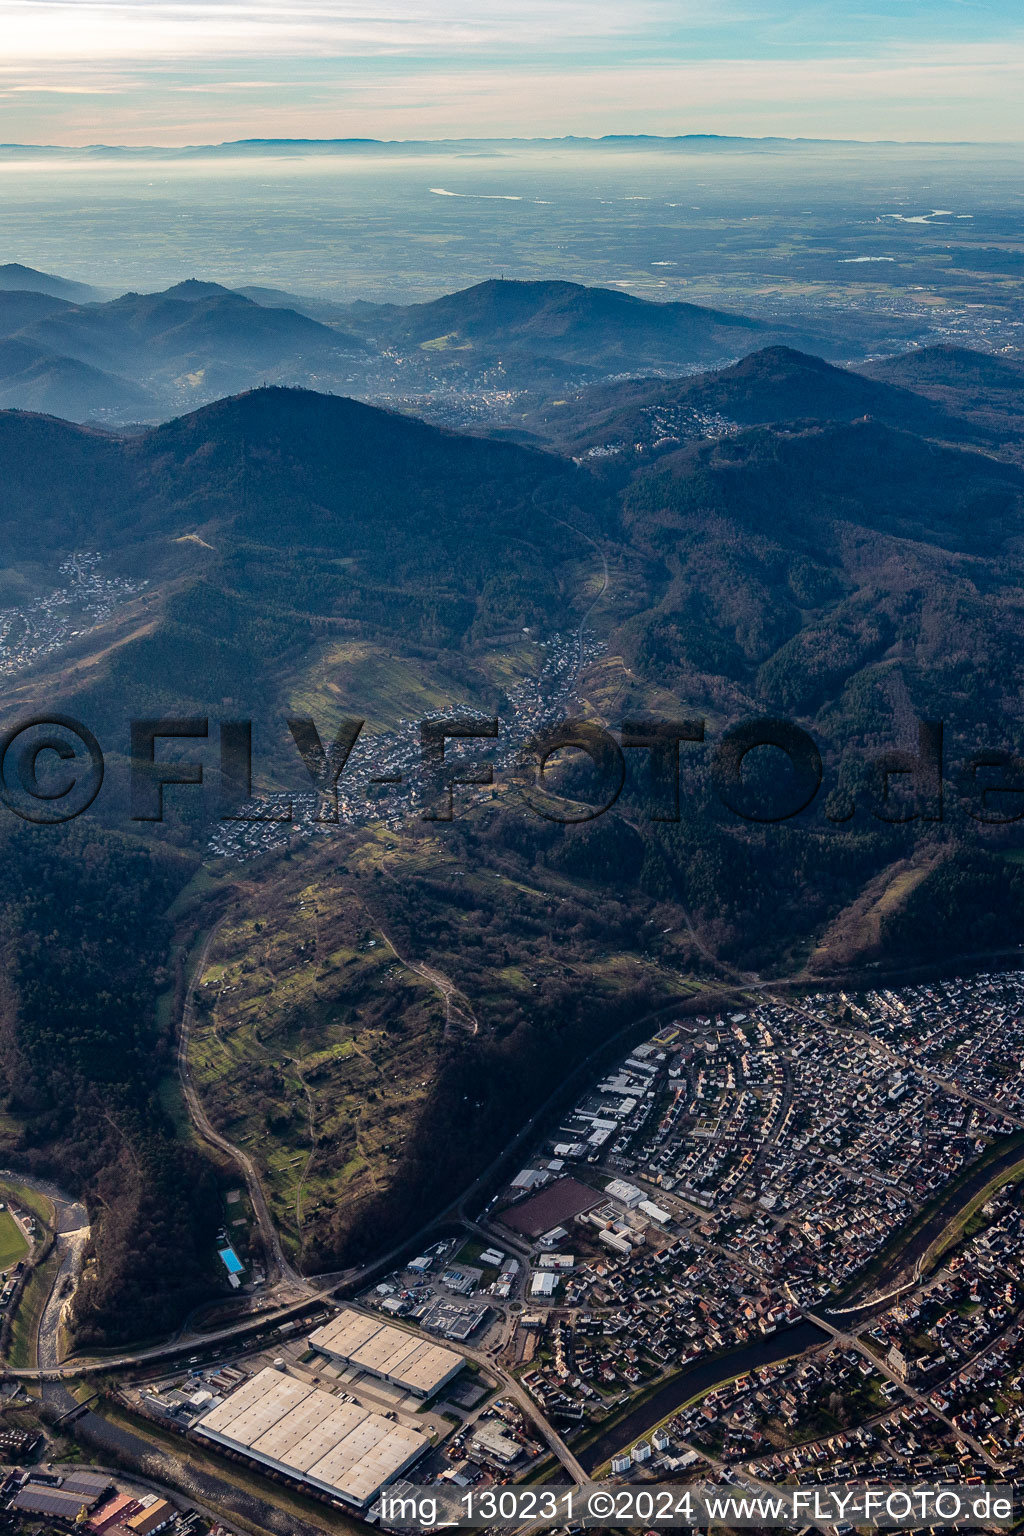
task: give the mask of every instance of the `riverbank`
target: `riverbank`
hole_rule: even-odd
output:
[[[926,1266],[928,1257],[949,1229],[990,1185],[997,1186],[1004,1174],[1009,1178],[1024,1159],[1024,1133],[1018,1133],[1000,1148],[994,1147],[928,1204],[910,1226],[902,1228],[832,1308],[821,1308],[821,1314],[840,1327],[848,1327],[859,1317],[876,1309],[882,1299],[915,1280]]]
[[[727,1353],[706,1357],[684,1367],[654,1389],[651,1394],[600,1430],[596,1438],[587,1445],[573,1447],[574,1454],[591,1477],[618,1450],[648,1436],[659,1424],[679,1411],[686,1403],[724,1383],[759,1367],[775,1364],[827,1342],[829,1335],[807,1320],[760,1338]]]

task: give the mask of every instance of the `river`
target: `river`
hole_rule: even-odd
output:
[[[709,1391],[718,1384],[757,1367],[776,1363],[825,1342],[830,1336],[806,1320],[771,1335],[756,1340],[726,1354],[704,1358],[683,1369],[648,1399],[603,1433],[585,1450],[573,1451],[590,1476],[617,1451],[643,1437],[664,1419],[696,1395]]]
[[[880,1298],[890,1294],[903,1281],[908,1281],[918,1262],[950,1223],[990,1182],[1010,1170],[1024,1158],[1024,1147],[1019,1136],[1014,1136],[1012,1144],[1001,1155],[970,1173],[963,1183],[948,1192],[924,1225],[905,1245],[901,1244],[891,1258],[872,1279],[870,1289],[871,1299],[853,1300],[841,1310],[821,1310],[821,1315],[840,1329],[849,1329],[872,1313],[883,1308]]]

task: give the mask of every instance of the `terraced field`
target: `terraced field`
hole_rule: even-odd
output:
[[[191,1071],[217,1129],[252,1155],[261,1171],[274,1220],[287,1243],[297,1252],[325,1212],[374,1192],[389,1163],[396,1161],[432,1078],[444,1027],[445,1007],[436,990],[398,961],[357,895],[339,902],[337,884],[344,879],[347,892],[357,883],[330,866],[296,881],[286,861],[285,869],[221,930],[202,980],[190,1055]]]

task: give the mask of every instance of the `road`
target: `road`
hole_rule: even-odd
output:
[[[212,947],[226,919],[222,917],[211,929],[204,940],[183,1005],[178,1048],[178,1071],[184,1098],[194,1125],[201,1138],[234,1161],[243,1175],[260,1233],[267,1261],[271,1284],[282,1281],[301,1295],[312,1296],[316,1288],[298,1272],[287,1258],[271,1215],[255,1164],[249,1155],[215,1129],[209,1119],[198,1091],[192,1081],[188,1060],[189,1046],[194,1025],[196,989],[201,982]]]
[[[602,561],[603,577],[601,588],[583,613],[577,629],[577,655],[576,676],[577,682],[583,670],[583,648],[586,625],[591,615],[607,594],[610,584],[610,574],[606,554],[597,540],[572,524],[547,512],[540,505],[540,492],[534,491],[533,502],[548,520],[566,529],[593,547]]]
[[[956,1425],[951,1419],[928,1400],[935,1387],[930,1385],[927,1392],[920,1392],[890,1369],[885,1360],[874,1353],[863,1341],[857,1333],[845,1333],[820,1316],[808,1311],[805,1315],[845,1347],[851,1347],[868,1360],[876,1371],[898,1386],[903,1393],[950,1429],[952,1433],[970,1447],[994,1471],[1001,1471],[999,1465],[983,1446],[968,1432]],[[991,1344],[979,1353],[984,1353],[991,1348]]]
[[[684,1014],[693,1008],[678,997],[634,1021],[600,1044],[553,1092],[452,1206],[429,1221],[416,1233],[368,1266],[327,1276],[307,1278],[300,1275],[284,1254],[254,1161],[213,1127],[191,1078],[187,1055],[195,1022],[196,992],[224,917],[207,933],[183,1004],[177,1064],[185,1100],[199,1136],[234,1162],[243,1174],[280,1296],[287,1298],[254,1319],[251,1314],[209,1334],[186,1334],[161,1345],[101,1359],[60,1360],[58,1323],[88,1235],[84,1208],[56,1194],[62,1205],[57,1276],[40,1325],[38,1367],[6,1371],[6,1375],[41,1381],[47,1400],[69,1407],[72,1401],[63,1383],[67,1378],[128,1370],[181,1357],[189,1348],[203,1352],[235,1340],[247,1329],[267,1328],[296,1315],[315,1301],[330,1301],[337,1286],[363,1283],[433,1231],[455,1220],[486,1237],[491,1236],[468,1216],[469,1208],[562,1097],[623,1039],[634,1035],[668,1013]],[[587,1482],[585,1469],[524,1388],[485,1352],[466,1347],[461,1351],[498,1379],[504,1392],[523,1408],[567,1473],[578,1485]],[[120,1448],[171,1487],[181,1486],[170,1471],[180,1466],[140,1437],[127,1435],[129,1443]],[[91,1413],[86,1414],[82,1433],[92,1433],[111,1449],[124,1431]],[[451,999],[457,989],[432,968],[407,962],[384,935],[397,957]],[[865,1353],[867,1348],[854,1333],[847,1334],[808,1311],[802,1315]],[[745,979],[722,994],[786,987],[786,980],[763,983]],[[969,1100],[972,1096],[930,1073],[938,1085]],[[993,1466],[983,1449],[945,1420]],[[716,998],[704,994],[698,1004],[705,1009],[715,1005]],[[867,1033],[862,1037],[876,1049],[887,1049]],[[185,1489],[193,1500],[202,1497],[199,1488]],[[219,1483],[215,1502],[226,1503]],[[924,1402],[924,1397],[901,1385],[906,1392]],[[281,1530],[263,1519],[264,1529]],[[943,1419],[930,1405],[929,1412]]]
[[[607,558],[604,551],[595,539],[578,529],[572,530],[592,545],[601,558],[603,569],[603,581],[600,589],[582,616],[577,632],[577,666],[576,675],[578,680],[582,672],[583,664],[583,648],[586,625],[591,615],[607,594],[610,584],[610,576]],[[563,524],[566,528],[572,525]]]
[[[367,913],[370,919],[400,964],[436,990],[444,1001],[446,1017],[445,1032],[447,1038],[457,1032],[465,1033],[472,1039],[479,1033],[479,1023],[466,997],[450,979],[437,969],[422,962],[413,961],[402,954],[389,934],[383,927],[378,916]]]
[[[1013,1124],[1019,1129],[1024,1129],[1024,1119],[1005,1106],[993,1102],[936,1073],[913,1058],[900,1053],[868,1031],[837,1023],[837,1029],[863,1042],[898,1065],[922,1078],[926,1082],[953,1096],[986,1110],[989,1114],[1000,1117]]]
[[[76,1439],[98,1448],[116,1463],[127,1462],[132,1469],[128,1480],[148,1483],[153,1490],[166,1498],[168,1491],[181,1495],[189,1504],[215,1516],[217,1522],[235,1517],[246,1526],[277,1536],[322,1536],[323,1532],[355,1531],[354,1524],[324,1507],[322,1524],[303,1520],[214,1471],[194,1459],[189,1442],[182,1438],[180,1450],[173,1453],[131,1429],[88,1409],[73,1424]],[[44,1390],[46,1401],[64,1413],[78,1405],[61,1384],[51,1384]],[[109,1472],[109,1463],[97,1470]]]
[[[674,999],[628,1024],[598,1045],[531,1115],[518,1132],[446,1211],[431,1217],[422,1227],[370,1264],[325,1276],[306,1278],[296,1276],[297,1297],[267,1310],[258,1321],[268,1326],[294,1315],[304,1304],[317,1299],[328,1301],[339,1287],[356,1286],[368,1280],[447,1223],[468,1221],[467,1209],[488,1188],[501,1168],[530,1137],[556,1104],[592,1071],[596,1062],[624,1040],[637,1034],[667,1014],[714,1008],[751,988],[737,987],[722,990],[721,994],[705,994],[696,1000]],[[254,1319],[250,1316],[208,1334],[184,1334],[176,1341],[104,1361],[86,1360],[74,1362],[74,1371],[87,1372],[153,1362],[180,1354],[184,1345],[204,1348],[227,1340],[253,1326]],[[190,1079],[185,1075],[182,1080],[187,1104],[203,1134],[244,1169],[255,1212],[260,1212],[274,1238],[268,1252],[280,1247],[256,1171],[247,1155],[211,1127]],[[191,1028],[195,987],[217,932],[216,925],[207,936],[186,1001],[179,1055],[179,1071],[187,1075],[187,1031]],[[286,1263],[285,1274],[296,1274]]]
[[[537,1110],[490,1164],[480,1173],[453,1206],[434,1217],[409,1238],[371,1264],[325,1277],[302,1277],[285,1255],[255,1165],[247,1153],[213,1128],[188,1070],[188,1048],[195,1015],[195,995],[218,931],[226,919],[222,917],[206,937],[183,1006],[178,1055],[179,1074],[187,1107],[200,1137],[232,1159],[243,1173],[269,1262],[285,1286],[302,1298],[326,1298],[337,1286],[355,1284],[383,1269],[390,1261],[452,1219],[464,1222],[469,1204],[484,1191],[513,1153],[530,1138],[537,1126],[574,1083],[583,1079],[595,1061],[621,1041],[669,1013],[684,1014],[698,1005],[704,1010],[727,1006],[728,1000],[756,990],[770,996],[771,990],[803,983],[800,976],[765,981],[746,978],[696,1000],[674,999],[620,1029],[591,1052]],[[441,991],[449,1008],[453,998],[461,997],[455,984],[432,968],[408,961],[397,949],[388,935],[379,929],[398,960]],[[597,542],[582,534],[603,555]],[[465,1020],[475,1032],[476,1019]],[[604,587],[591,608],[601,599]],[[800,1008],[787,1000],[786,1006]]]
[[[559,1434],[544,1418],[537,1403],[513,1376],[497,1365],[488,1353],[465,1344],[459,1344],[459,1353],[478,1364],[489,1375],[498,1379],[505,1395],[512,1397],[525,1412],[529,1420],[535,1423],[550,1451],[555,1455],[578,1485],[588,1480],[583,1468]],[[348,1304],[358,1311],[379,1321],[379,1314],[356,1303]],[[423,1338],[420,1333],[406,1329],[414,1338]],[[393,1325],[404,1327],[399,1320],[389,1319]]]

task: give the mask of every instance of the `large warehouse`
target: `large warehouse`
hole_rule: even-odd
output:
[[[309,1335],[309,1345],[337,1362],[351,1365],[380,1379],[390,1382],[419,1397],[426,1399],[434,1395],[454,1377],[464,1364],[464,1359],[453,1351],[350,1309],[344,1309],[338,1316]]]
[[[193,1426],[199,1434],[359,1508],[365,1508],[388,1482],[400,1475],[430,1447],[425,1435],[268,1367],[252,1377]]]

